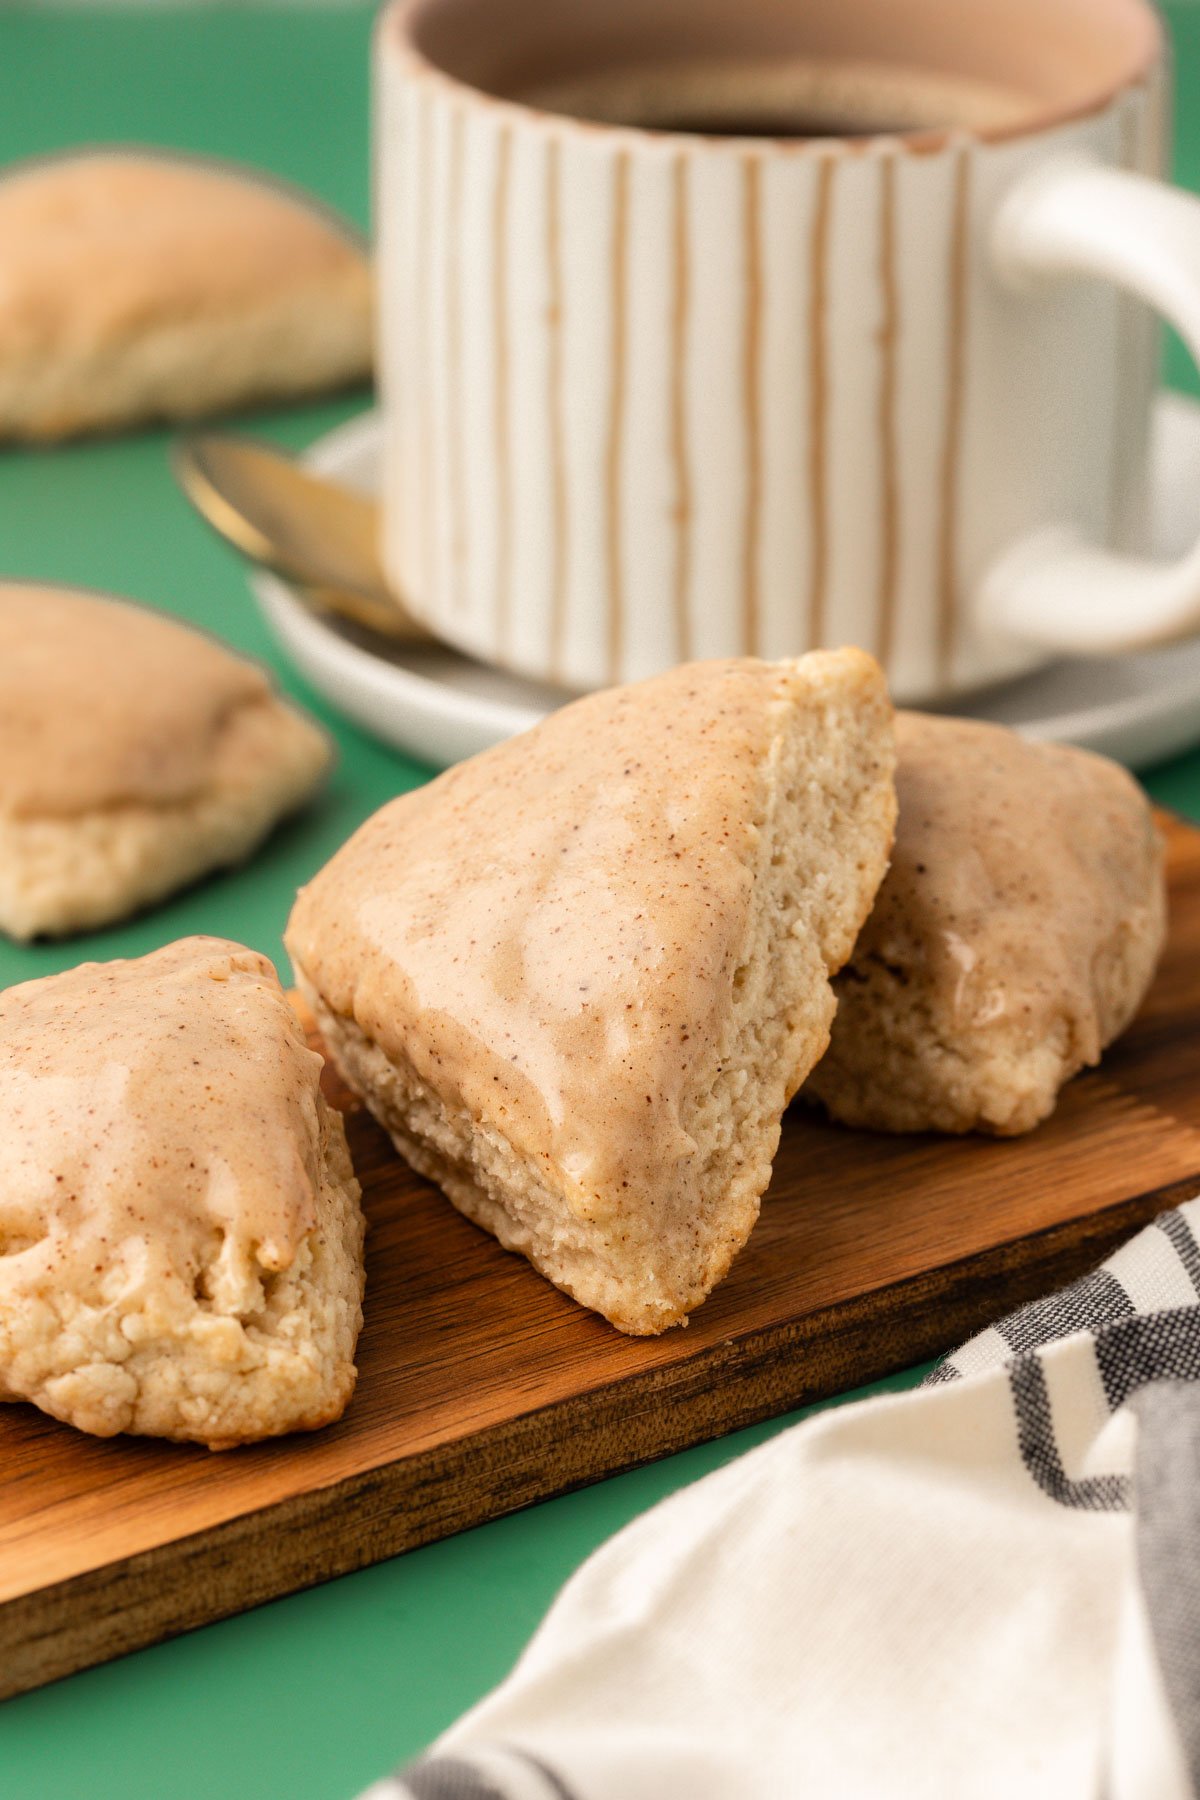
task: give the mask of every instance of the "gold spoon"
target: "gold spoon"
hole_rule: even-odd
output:
[[[266,445],[227,435],[203,432],[178,440],[173,451],[173,471],[183,491],[207,522],[240,552],[297,583],[302,597],[320,611],[331,613],[399,641],[426,641],[430,634],[409,615],[390,589],[378,559],[378,508],[375,502],[337,483],[309,472],[288,456]]]

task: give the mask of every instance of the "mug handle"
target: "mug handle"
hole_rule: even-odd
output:
[[[990,250],[994,269],[1007,286],[1030,294],[1066,275],[1101,276],[1150,304],[1176,329],[1194,359],[1200,364],[1200,201],[1156,180],[1082,159],[1066,158],[1045,164],[1017,182],[1001,202],[992,224]],[[1200,539],[1182,559],[1166,564],[1089,545],[1076,527],[1058,526],[1036,531],[1005,552],[985,574],[977,598],[977,618],[986,628],[1067,653],[1103,654],[1166,642],[1200,629]]]

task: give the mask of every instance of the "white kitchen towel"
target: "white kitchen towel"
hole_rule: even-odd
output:
[[[1200,1788],[1200,1199],[1161,1217],[1087,1279],[1000,1322],[947,1359],[918,1391],[860,1402],[806,1421],[659,1505],[597,1552],[567,1584],[508,1680],[446,1733],[426,1758],[369,1789],[369,1800],[936,1800],[1181,1800]]]

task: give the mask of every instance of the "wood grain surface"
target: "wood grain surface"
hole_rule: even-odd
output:
[[[136,1439],[92,1441],[24,1406],[0,1407],[0,1696],[14,1693],[934,1355],[1006,1309],[1083,1271],[1145,1220],[1200,1188],[1200,831],[1168,818],[1172,904],[1169,950],[1141,1016],[1099,1069],[1072,1083],[1051,1121],[1021,1140],[894,1139],[844,1131],[795,1109],[789,1117],[761,1221],[726,1282],[686,1327],[652,1340],[626,1338],[561,1295],[466,1221],[398,1159],[380,1130],[330,1081],[330,1095],[344,1106],[369,1218],[367,1311],[357,1392],[343,1421],[320,1433],[218,1455]]]

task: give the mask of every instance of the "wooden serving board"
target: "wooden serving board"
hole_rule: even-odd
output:
[[[219,1455],[135,1439],[92,1441],[24,1406],[0,1407],[0,1695],[11,1694],[945,1351],[999,1313],[1082,1272],[1149,1217],[1200,1189],[1200,831],[1168,818],[1173,916],[1168,951],[1142,1015],[1097,1071],[1072,1083],[1052,1120],[1028,1137],[1008,1141],[883,1138],[836,1129],[797,1109],[790,1115],[760,1222],[726,1282],[686,1327],[652,1340],[626,1338],[564,1297],[461,1217],[397,1158],[381,1131],[330,1081],[330,1096],[344,1106],[370,1222],[367,1299],[358,1388],[345,1419],[321,1433]]]

